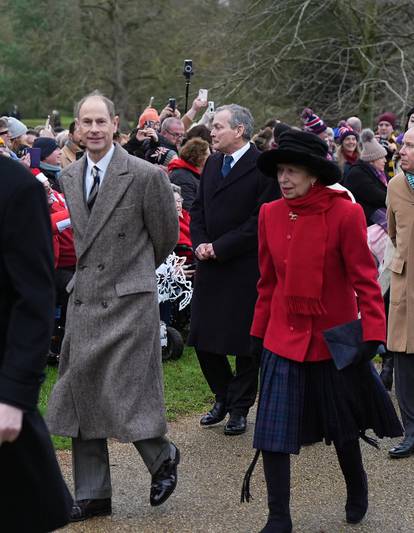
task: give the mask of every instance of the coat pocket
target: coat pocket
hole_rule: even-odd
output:
[[[145,292],[155,292],[157,289],[156,281],[155,278],[139,278],[141,279],[136,279],[119,282],[115,284],[115,290],[118,297],[135,294]]]
[[[389,267],[389,269],[393,272],[397,274],[402,274],[404,269],[405,262],[402,258],[398,256],[394,256]]]

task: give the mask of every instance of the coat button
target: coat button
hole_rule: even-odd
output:
[[[79,306],[80,305],[82,304],[82,301],[78,299],[75,299],[74,304]]]
[[[289,331],[291,331],[295,330],[294,329],[293,325],[292,327],[291,325],[289,329],[291,330]]]
[[[100,271],[104,270],[105,267],[104,264],[99,264],[97,268],[98,268],[99,272]]]
[[[291,235],[289,233],[287,236],[288,241],[289,240],[291,239]]]
[[[118,232],[118,237],[121,239],[125,238],[126,234],[123,232],[119,233]]]
[[[79,270],[84,270],[88,267],[86,265],[79,265]]]
[[[105,309],[109,308],[108,307],[108,303],[107,301],[103,301],[102,303],[102,307]]]

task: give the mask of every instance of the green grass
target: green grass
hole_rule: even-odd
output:
[[[176,361],[168,361],[163,364],[164,373],[165,391],[166,411],[168,421],[174,421],[179,417],[195,413],[203,412],[212,402],[213,396],[201,372],[194,350],[191,348],[186,348],[182,357]],[[53,367],[48,367],[45,381],[42,387],[39,403],[39,408],[43,415],[45,413],[48,400],[52,388],[57,378],[57,369]],[[70,439],[62,437],[54,436],[52,438],[56,449],[70,449],[71,445]]]
[[[27,127],[32,128],[33,128],[40,125],[44,125],[46,120],[46,117],[38,118],[27,118],[23,117],[22,121]],[[63,115],[62,117],[61,115],[61,121],[62,127],[67,128],[68,128],[70,124],[73,120],[73,116],[67,116]]]

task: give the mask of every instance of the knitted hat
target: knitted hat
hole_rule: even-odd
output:
[[[345,121],[341,121],[339,125],[339,143],[342,144],[345,138],[351,135],[355,137],[357,141],[359,140],[359,136],[357,132],[353,130],[351,126]]]
[[[360,157],[360,159],[366,162],[371,162],[379,159],[387,155],[387,150],[375,139],[374,132],[369,129],[364,129],[361,133],[361,140],[363,148]]]
[[[139,129],[144,127],[146,121],[160,122],[160,118],[158,113],[156,109],[149,107],[144,110],[144,112],[140,115],[139,119],[138,124]]]
[[[386,122],[390,123],[395,129],[397,118],[395,114],[391,112],[384,112],[384,113],[378,116],[376,122],[378,124],[381,122]]]
[[[8,128],[9,134],[11,139],[14,139],[26,134],[27,130],[27,127],[22,122],[17,119],[13,117],[8,117]]]
[[[41,152],[40,159],[42,161],[46,159],[50,155],[59,147],[55,140],[51,138],[47,137],[40,137],[35,139],[33,146],[35,148],[40,148]]]
[[[317,135],[322,132],[326,130],[327,126],[321,118],[315,114],[311,108],[305,108],[302,113],[301,117],[304,123],[304,130],[313,133]]]
[[[408,125],[410,120],[411,115],[414,114],[414,107],[412,108],[408,111],[406,117],[407,115],[407,118],[406,123],[404,131],[406,131],[408,129]]]

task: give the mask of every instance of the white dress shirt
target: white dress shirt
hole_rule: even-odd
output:
[[[232,156],[233,158],[232,162],[230,163],[230,167],[233,168],[234,166],[238,161],[249,149],[251,145],[250,142],[248,142],[235,152],[231,154],[227,154]]]
[[[112,158],[114,151],[115,147],[112,143],[112,145],[108,152],[96,163],[92,161],[88,153],[87,154],[87,167],[85,177],[85,197],[88,198],[93,185],[94,181],[92,174],[92,170],[94,166],[98,167],[99,171],[100,182],[100,186],[101,186],[106,173],[107,168]]]

